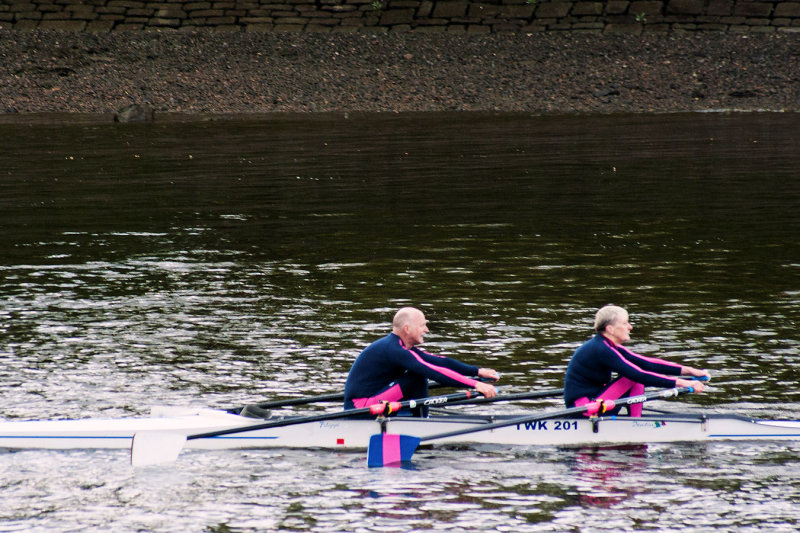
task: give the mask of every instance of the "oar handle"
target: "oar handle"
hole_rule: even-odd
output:
[[[450,402],[449,405],[470,405],[491,403],[509,401],[513,401],[533,399],[554,397],[563,395],[563,389],[550,389],[538,391],[516,393],[504,395],[500,395],[490,398],[481,397],[465,400]]]

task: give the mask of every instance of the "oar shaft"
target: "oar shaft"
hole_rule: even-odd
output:
[[[509,401],[515,401],[533,399],[554,397],[563,395],[563,389],[551,389],[547,390],[516,393],[504,395],[499,395],[493,398],[488,398],[482,397],[448,403],[452,406],[461,405],[467,405],[482,404]]]

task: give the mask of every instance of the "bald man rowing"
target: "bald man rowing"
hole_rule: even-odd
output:
[[[499,376],[496,370],[469,365],[453,359],[428,353],[418,347],[423,341],[424,334],[428,333],[427,322],[422,311],[412,307],[404,307],[395,314],[392,325],[392,333],[374,342],[364,349],[352,365],[345,386],[345,409],[361,408],[382,401],[398,401],[428,397],[428,380],[433,380],[447,386],[474,388],[489,399],[497,394],[494,386],[477,380],[470,376],[497,380]],[[427,416],[427,409],[418,407],[412,412],[416,416]]]

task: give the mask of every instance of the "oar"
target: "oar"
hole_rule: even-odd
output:
[[[563,389],[549,389],[547,390],[523,392],[496,396],[493,398],[480,397],[448,403],[449,406],[469,405],[491,403],[507,401],[515,401],[541,398],[554,397],[563,395]]]
[[[267,409],[299,405],[303,405],[311,403],[323,402],[344,401],[344,393],[333,393],[329,394],[280,400],[276,400],[253,404],[260,409]],[[239,414],[247,405],[225,409],[232,414]]]
[[[340,401],[344,401],[344,393],[331,393],[328,394],[306,397],[283,399],[285,400],[276,400],[253,404],[260,409],[268,409],[308,404],[315,403]],[[238,414],[247,406],[246,405],[226,409],[226,411],[232,414]],[[430,382],[428,388],[432,389],[442,388],[446,386],[436,382]],[[481,381],[486,382],[493,382],[496,381],[485,378],[477,378]]]
[[[598,400],[582,406],[542,414],[521,416],[498,422],[480,425],[476,427],[435,434],[420,438],[408,435],[383,433],[372,435],[369,442],[367,462],[369,467],[375,467],[384,466],[410,460],[418,446],[422,442],[456,436],[532,422],[586,412],[593,416],[610,410],[617,406],[624,406],[642,403],[650,400],[668,398],[694,391],[691,387],[669,389],[637,396],[615,400]]]
[[[277,421],[267,422],[191,435],[186,435],[169,431],[146,431],[134,434],[131,449],[131,465],[140,466],[173,461],[177,458],[186,441],[252,431],[320,421],[365,415],[389,415],[406,408],[412,409],[418,406],[444,405],[450,402],[472,398],[481,394],[473,389],[447,395],[424,398],[399,402],[380,402],[367,407],[308,416],[292,417]]]

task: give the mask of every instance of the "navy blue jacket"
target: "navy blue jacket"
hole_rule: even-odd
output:
[[[353,399],[373,397],[407,372],[418,375],[423,384],[428,378],[447,386],[460,387],[474,387],[478,381],[465,376],[477,376],[479,368],[447,357],[430,354],[417,347],[407,348],[397,334],[391,333],[385,337],[374,342],[364,349],[352,365],[346,381],[344,395],[345,405],[349,405]]]
[[[664,388],[674,388],[677,380],[666,375],[679,376],[681,371],[681,365],[659,359],[646,357],[635,353],[620,345],[616,345],[601,334],[597,334],[575,351],[567,367],[564,385],[564,399],[567,407],[573,407],[576,400],[586,397],[593,401],[612,382],[612,372],[646,386]]]

